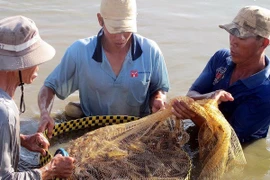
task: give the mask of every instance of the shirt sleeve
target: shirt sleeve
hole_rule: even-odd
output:
[[[64,99],[77,90],[78,90],[78,82],[79,84],[76,74],[77,65],[75,62],[76,58],[75,58],[77,51],[76,53],[77,46],[75,42],[71,47],[68,48],[60,63],[46,79],[44,85],[54,90],[58,98],[62,99],[63,100]]]
[[[0,145],[0,179],[5,180],[37,180],[41,179],[41,174],[40,170],[36,169],[31,170],[23,172],[16,172],[17,167],[13,167],[18,164],[18,157],[19,153],[18,148],[14,147],[19,145],[16,144],[19,142],[14,142],[14,135],[15,137],[17,132],[13,131],[15,125],[13,124],[9,124],[9,114],[5,111],[2,110],[4,109],[0,109],[0,138],[1,136]]]
[[[152,42],[154,54],[153,57],[153,71],[151,79],[150,90],[150,95],[151,95],[157,91],[160,90],[167,92],[169,91],[169,80],[168,73],[166,65],[163,54],[158,46],[155,42]]]
[[[217,68],[224,66],[224,68],[227,64],[226,59],[229,55],[229,51],[226,49],[222,49],[218,51],[210,58],[210,59],[203,70],[199,76],[194,82],[190,88],[189,90],[192,91],[196,91],[202,94],[208,93],[216,89],[218,89],[218,87],[213,85],[216,75],[217,71],[216,73]]]

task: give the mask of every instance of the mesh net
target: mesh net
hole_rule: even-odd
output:
[[[189,179],[193,167],[190,156],[185,152],[183,147],[189,140],[189,136],[184,129],[181,120],[176,120],[172,113],[171,103],[175,100],[181,100],[187,102],[192,109],[207,120],[202,126],[199,131],[198,137],[199,145],[200,166],[201,168],[197,179],[220,179],[224,173],[230,171],[235,173],[239,173],[246,162],[241,146],[235,133],[221,113],[218,109],[217,102],[213,100],[205,100],[193,101],[185,96],[172,99],[165,109],[135,121],[122,124],[107,126],[87,133],[71,142],[67,150],[70,155],[76,159],[76,167],[71,179]]]

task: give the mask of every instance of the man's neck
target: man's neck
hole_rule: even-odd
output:
[[[243,75],[245,74],[250,76],[257,73],[258,72],[264,69],[266,65],[265,60],[265,56],[263,55],[259,56],[261,57],[256,57],[248,61],[246,62],[248,63],[236,64],[235,71],[239,73],[239,74],[243,74]]]
[[[263,54],[261,57],[257,58],[257,60],[248,61],[252,63],[248,63],[236,64],[236,65],[233,72],[230,82],[230,84],[232,84],[238,80],[245,79],[259,72],[264,69],[266,65],[265,61],[265,57]]]
[[[15,76],[14,78],[14,73],[10,72],[8,72],[0,71],[0,88],[6,92],[6,93],[10,95],[9,96],[13,98],[17,87],[18,87],[19,84],[20,83],[14,80]]]

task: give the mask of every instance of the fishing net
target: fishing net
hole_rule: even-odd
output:
[[[185,151],[183,147],[189,140],[189,136],[183,127],[182,121],[176,119],[172,114],[172,110],[171,103],[176,100],[181,100],[187,102],[192,109],[207,120],[201,127],[198,134],[200,172],[197,179],[220,179],[225,172],[239,173],[246,163],[242,148],[235,133],[222,114],[218,109],[217,101],[211,100],[204,100],[192,101],[187,97],[177,97],[172,100],[165,109],[135,121],[121,124],[106,126],[90,132],[74,140],[72,140],[67,150],[70,156],[76,159],[76,167],[71,179],[189,179],[193,167],[189,154]]]

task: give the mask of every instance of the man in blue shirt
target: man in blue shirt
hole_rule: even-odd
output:
[[[50,110],[55,94],[59,99],[64,99],[77,90],[79,91],[80,101],[80,106],[84,116],[97,115],[129,115],[142,117],[163,108],[166,100],[166,93],[169,89],[169,80],[166,65],[162,54],[157,44],[153,41],[134,33],[137,31],[136,17],[137,15],[136,0],[101,0],[100,12],[96,15],[102,28],[96,36],[91,37],[79,40],[72,44],[67,50],[61,62],[47,78],[39,94],[38,101],[41,114],[41,119],[40,126],[38,131],[42,132],[48,128],[48,135],[50,138],[54,124],[54,120],[50,116]]]
[[[232,126],[241,142],[247,142],[261,138],[266,137],[268,131],[270,120],[270,79],[269,81],[270,67],[269,60],[265,55],[265,48],[269,45],[270,31],[270,10],[255,6],[248,6],[241,9],[238,14],[231,23],[219,26],[230,33],[230,50],[223,49],[216,52],[209,61],[203,71],[191,87],[187,95],[195,100],[209,98],[217,99],[219,103],[219,108],[225,117]],[[196,125],[201,126],[206,120],[199,116],[183,102],[179,101],[174,103],[174,114],[181,119],[192,119]]]

